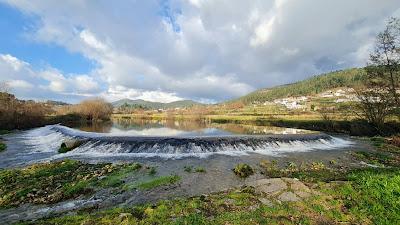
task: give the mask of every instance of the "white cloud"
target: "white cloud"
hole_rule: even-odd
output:
[[[275,17],[272,17],[271,19],[264,21],[256,27],[253,36],[250,41],[250,45],[253,47],[255,47],[266,44],[270,38],[273,33],[273,28],[275,21]]]
[[[159,91],[146,91],[133,89],[124,87],[125,86],[117,86],[115,87],[110,87],[108,91],[105,93],[103,93],[103,96],[110,101],[115,101],[117,100],[126,98],[131,99],[140,99],[149,101],[153,101],[166,103],[174,101],[182,100],[182,98],[178,97],[177,97],[175,93],[167,93]]]
[[[22,67],[29,66],[29,64],[25,62],[19,60],[15,57],[12,56],[8,54],[3,55],[3,53],[0,57],[3,61],[11,66],[15,71],[19,71]]]
[[[10,88],[23,89],[27,89],[31,90],[34,86],[31,84],[23,80],[11,80],[6,83],[8,84]]]
[[[2,0],[26,13],[35,14],[40,20],[37,30],[31,36],[37,41],[56,44],[83,55],[96,62],[98,66],[87,75],[68,75],[41,77],[49,82],[41,86],[57,93],[101,94],[110,98],[127,97],[151,100],[170,101],[174,99],[189,98],[213,102],[240,96],[256,89],[300,80],[313,75],[331,70],[364,65],[372,43],[377,32],[382,30],[385,21],[389,16],[399,14],[400,4],[398,0],[377,1],[373,0],[302,1],[284,0],[249,1],[233,0],[172,0],[166,8],[157,0],[122,2],[63,1],[41,0],[34,1],[12,0]],[[19,65],[8,57],[2,61],[11,65],[10,70],[32,70],[29,65]],[[25,76],[43,76],[42,71],[30,71]],[[104,83],[106,91],[102,89],[100,83]],[[55,72],[45,68],[47,72]]]
[[[59,100],[67,99],[72,96],[72,101],[81,99],[84,97],[90,96],[101,91],[99,83],[92,77],[88,75],[72,75],[66,76],[56,69],[51,67],[38,71],[33,69],[30,64],[13,56],[9,55],[0,54],[0,75],[1,73],[0,81],[6,82],[11,87],[11,92],[24,99],[51,99],[56,98]]]

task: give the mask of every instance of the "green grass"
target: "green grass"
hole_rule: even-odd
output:
[[[236,175],[242,178],[247,178],[249,176],[254,174],[254,170],[253,169],[250,165],[242,163],[237,164],[233,170],[233,171]]]
[[[101,164],[87,164],[72,160],[66,160],[57,162],[37,164],[28,167],[15,169],[6,169],[0,170],[0,208],[5,208],[14,207],[24,203],[43,204],[50,204],[77,197],[85,194],[92,193],[96,188],[103,187],[118,186],[116,183],[120,184],[122,179],[128,174],[137,170],[140,168],[140,164],[125,164],[121,165]]]
[[[172,224],[208,224],[212,225],[217,224],[326,224],[355,224],[369,221],[368,218],[358,218],[354,215],[343,210],[344,206],[342,201],[334,200],[326,195],[311,198],[303,202],[285,203],[280,204],[275,201],[274,206],[270,207],[262,204],[259,200],[262,196],[255,192],[254,188],[244,188],[190,198],[170,200],[163,200],[153,204],[148,204],[135,206],[124,208],[117,208],[96,212],[81,212],[75,215],[70,215],[35,221],[34,224]]]
[[[197,167],[195,168],[192,166],[184,166],[184,171],[189,173],[193,172],[200,173],[204,173],[206,172],[205,168],[201,167]]]
[[[367,217],[372,220],[374,224],[397,224],[400,219],[400,169],[367,169],[369,170],[353,171],[348,177],[351,182],[337,188],[334,193],[337,198],[343,199],[346,208],[357,217],[361,219]]]
[[[6,144],[0,141],[0,152],[5,151],[7,147]]]
[[[193,168],[193,166],[184,166],[184,171],[190,173],[192,172]]]
[[[180,181],[181,177],[177,175],[173,175],[169,176],[163,176],[152,179],[153,180],[143,182],[136,185],[136,187],[142,190],[146,190],[155,188],[161,186],[172,184],[176,183]]]
[[[150,175],[154,176],[157,172],[157,168],[155,167],[150,167],[149,169],[149,173],[148,171],[149,175]]]
[[[143,167],[142,166],[142,165],[138,163],[132,163],[134,164],[122,165],[121,165],[119,169],[111,172],[110,174],[101,180],[96,182],[96,183],[102,187],[118,187],[124,184],[124,179],[130,174],[134,173]]]
[[[200,173],[205,173],[206,172],[205,168],[201,167],[197,167],[196,169],[195,167],[195,172]]]

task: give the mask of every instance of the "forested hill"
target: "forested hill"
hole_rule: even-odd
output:
[[[353,87],[359,84],[365,75],[364,69],[360,68],[354,68],[345,70],[337,71],[315,76],[305,80],[290,84],[283,85],[271,88],[261,89],[239,98],[231,101],[232,102],[240,101],[246,104],[257,102],[261,102],[270,101],[276,99],[288,97],[293,96],[304,96],[316,94],[321,93],[327,90],[339,87]]]
[[[122,99],[120,100],[112,103],[113,107],[137,108],[148,109],[165,109],[180,108],[184,108],[191,107],[196,105],[200,105],[202,104],[191,100],[186,100],[176,101],[168,103],[164,103],[147,101],[139,99],[135,100],[127,99]]]

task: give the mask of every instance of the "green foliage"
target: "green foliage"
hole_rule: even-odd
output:
[[[6,144],[0,141],[0,152],[4,151],[4,149],[5,151],[7,147]]]
[[[321,93],[327,90],[339,87],[354,87],[360,84],[363,79],[365,75],[364,69],[354,68],[356,69],[351,69],[333,72],[313,77],[312,78],[295,83],[276,87],[268,89],[261,89],[240,98],[238,100],[243,102],[247,104],[254,102],[260,102],[271,101],[275,99],[287,97],[292,96],[300,96],[316,94]]]
[[[150,167],[149,171],[149,175],[150,175],[154,176],[157,172],[157,168],[155,167]]]
[[[137,100],[123,99],[112,103],[113,106],[119,108],[120,110],[135,109],[141,109],[145,110],[154,109],[171,109],[179,107],[180,108],[192,107],[193,106],[201,105],[203,104],[190,100],[186,100],[176,101],[168,103],[152,102],[139,99]]]
[[[205,168],[201,167],[197,167],[195,170],[195,172],[200,173],[205,173],[206,172]]]
[[[247,164],[241,163],[237,165],[233,170],[236,175],[242,178],[245,178],[249,176],[254,174],[254,171],[252,167]]]
[[[190,173],[193,171],[197,173],[205,173],[206,171],[204,167],[201,167],[193,168],[193,166],[184,166],[184,171]]]
[[[173,175],[169,176],[163,176],[152,179],[153,180],[143,182],[138,184],[137,187],[138,188],[143,190],[152,189],[161,186],[172,184],[176,183],[180,181],[181,177],[177,175]]]
[[[339,188],[337,194],[339,196],[345,201],[345,205],[351,213],[358,215],[361,218],[367,216],[372,219],[374,224],[397,224],[400,219],[400,195],[399,197],[400,189],[400,170],[387,170],[369,169],[371,170],[354,172],[350,174],[349,178],[351,182]]]
[[[193,168],[192,166],[184,166],[184,171],[190,173],[192,172]]]

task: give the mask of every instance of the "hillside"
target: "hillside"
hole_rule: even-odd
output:
[[[203,104],[190,100],[186,100],[176,101],[168,103],[155,102],[147,101],[139,99],[135,100],[127,99],[122,99],[112,103],[113,107],[117,108],[122,106],[125,107],[133,108],[154,109],[165,109],[180,108],[191,107],[197,105],[201,105]]]
[[[290,84],[288,84],[271,88],[261,89],[239,98],[231,101],[231,102],[235,102],[240,101],[246,104],[257,102],[261,102],[270,101],[281,98],[296,96],[305,96],[309,95],[318,94],[328,90],[340,87],[354,87],[358,85],[362,79],[365,73],[364,69],[354,68],[345,70],[337,71],[315,76],[305,80]]]

